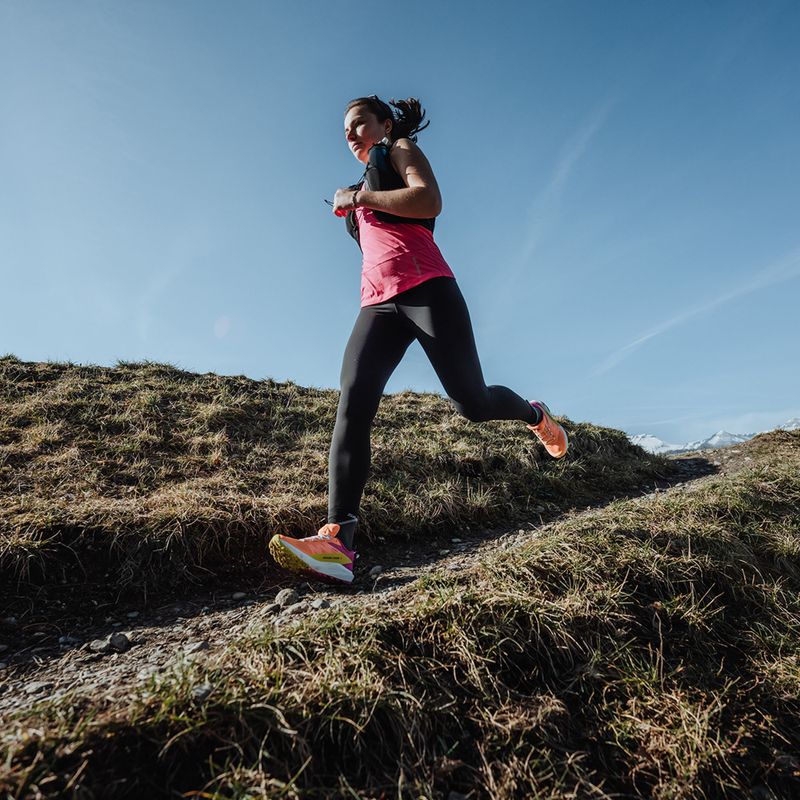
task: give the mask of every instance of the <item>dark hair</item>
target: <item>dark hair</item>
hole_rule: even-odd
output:
[[[407,137],[416,143],[417,139],[416,134],[428,126],[430,122],[420,125],[425,116],[425,111],[421,108],[419,100],[413,97],[402,100],[397,100],[390,98],[391,105],[398,109],[398,114],[394,113],[390,105],[381,100],[375,95],[360,97],[350,101],[345,110],[345,115],[352,107],[365,105],[377,118],[380,123],[390,118],[394,122],[389,135],[390,141],[395,141],[400,138]]]

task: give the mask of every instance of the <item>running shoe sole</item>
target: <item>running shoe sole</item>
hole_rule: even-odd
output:
[[[353,580],[353,572],[340,562],[311,559],[313,566],[306,560],[307,556],[276,534],[269,541],[269,551],[276,563],[288,571],[295,573],[301,573],[327,582],[339,584],[350,584]]]

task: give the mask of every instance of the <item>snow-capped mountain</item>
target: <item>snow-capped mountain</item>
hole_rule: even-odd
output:
[[[690,451],[719,449],[742,443],[756,436],[759,432],[744,434],[735,434],[721,430],[706,439],[689,442],[685,444],[669,444],[650,434],[638,434],[628,437],[632,443],[640,446],[647,451],[655,454],[678,453]],[[793,418],[776,428],[786,430],[800,430],[800,418]]]
[[[645,450],[652,453],[662,453],[679,451],[683,449],[683,445],[671,444],[665,442],[654,436],[647,434],[638,434],[633,436],[629,436],[630,441],[634,444],[641,446]]]
[[[707,439],[690,442],[682,447],[686,450],[702,450],[717,449],[741,443],[748,440],[758,433],[742,434],[733,434],[724,430],[720,430]]]

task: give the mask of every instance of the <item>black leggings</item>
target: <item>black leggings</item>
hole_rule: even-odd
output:
[[[361,308],[345,350],[340,377],[341,391],[329,457],[329,489],[328,522],[342,521],[351,513],[357,515],[370,464],[370,430],[388,379],[413,341],[419,340],[453,405],[460,414],[474,423],[503,418],[535,422],[535,414],[528,401],[505,386],[485,384],[477,352],[467,306],[455,279],[443,276],[430,279],[381,303]]]

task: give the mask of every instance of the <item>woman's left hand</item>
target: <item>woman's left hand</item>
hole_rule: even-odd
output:
[[[341,188],[336,191],[334,199],[333,212],[338,216],[345,216],[347,212],[354,209],[353,198],[357,190],[353,190],[348,188]]]

